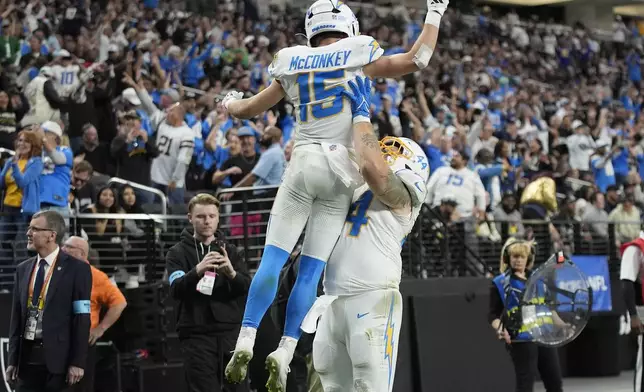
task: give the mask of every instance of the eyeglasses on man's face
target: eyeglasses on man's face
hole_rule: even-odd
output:
[[[53,232],[54,230],[47,228],[43,228],[35,226],[29,226],[27,230],[27,232],[37,233],[42,232]]]

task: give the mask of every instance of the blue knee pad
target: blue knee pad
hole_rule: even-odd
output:
[[[247,299],[242,326],[257,328],[266,312],[273,302],[277,292],[280,273],[282,269],[289,257],[289,252],[272,245],[267,245],[264,250],[259,267],[251,283]]]
[[[322,260],[306,256],[301,256],[300,265],[295,285],[290,295],[287,305],[284,335],[292,338],[299,339],[302,333],[300,326],[306,315],[316,300],[319,281],[324,269],[326,263]]]

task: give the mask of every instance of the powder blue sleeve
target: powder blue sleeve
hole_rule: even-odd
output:
[[[79,300],[73,302],[73,313],[76,314],[90,314],[91,307],[90,305],[90,301],[88,300]]]

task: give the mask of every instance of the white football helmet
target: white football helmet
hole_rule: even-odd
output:
[[[305,27],[308,44],[311,47],[311,39],[318,34],[331,31],[344,33],[351,37],[359,35],[359,23],[356,17],[347,4],[344,3],[340,0],[318,0],[308,9],[305,20]]]
[[[430,171],[429,162],[422,148],[417,143],[410,139],[402,137],[385,137],[380,142],[381,150],[393,172],[406,168],[421,176],[426,184],[428,180]]]

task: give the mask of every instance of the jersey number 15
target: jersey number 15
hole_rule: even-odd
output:
[[[312,115],[313,119],[321,119],[339,114],[344,108],[344,100],[342,94],[345,88],[344,85],[337,85],[327,88],[327,84],[344,79],[345,75],[345,70],[337,70],[333,71],[304,73],[299,75],[297,81],[299,89],[299,115],[301,123],[309,121],[309,115]],[[321,101],[325,102],[317,103]],[[316,104],[310,105],[312,103]]]
[[[464,180],[462,176],[454,174],[450,174],[446,183],[448,185],[457,186],[455,187],[462,186],[464,181]]]

